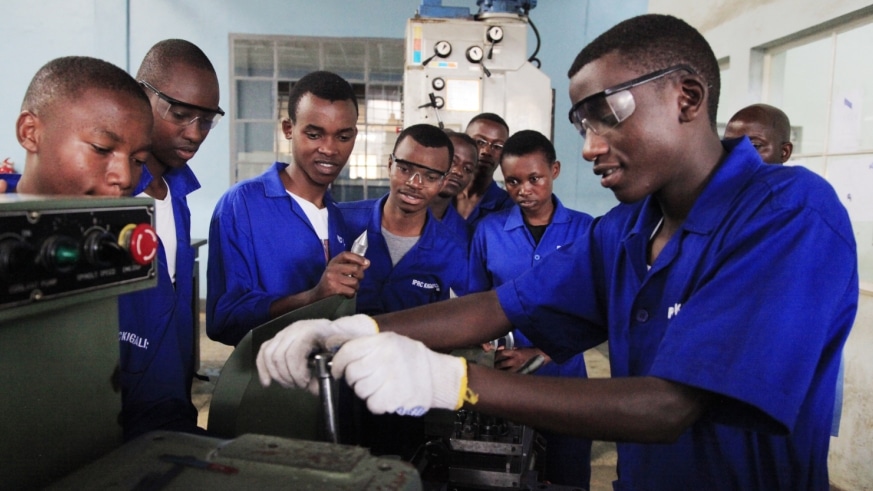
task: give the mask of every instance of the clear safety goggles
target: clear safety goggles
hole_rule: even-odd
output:
[[[215,127],[225,113],[221,108],[211,109],[180,101],[165,94],[144,80],[140,80],[139,83],[155,93],[158,98],[155,108],[156,113],[164,120],[172,123],[178,126],[187,126],[197,122],[201,131],[208,131]]]
[[[649,73],[640,77],[609,88],[589,96],[574,104],[569,113],[569,120],[576,128],[584,140],[588,130],[599,135],[606,131],[615,127],[632,115],[635,109],[635,100],[629,89],[655,80],[680,70],[696,73],[689,65],[681,64]]]

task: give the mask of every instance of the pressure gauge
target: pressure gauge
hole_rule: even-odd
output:
[[[444,89],[446,84],[446,83],[444,79],[440,77],[437,77],[433,79],[432,84],[433,89],[439,91]]]
[[[473,45],[469,47],[466,52],[466,57],[470,62],[475,63],[479,63],[482,61],[484,53],[482,47]]]
[[[436,55],[443,58],[449,56],[452,50],[452,45],[448,41],[442,40],[437,42],[434,46],[434,50]]]
[[[487,39],[493,43],[497,43],[501,41],[504,36],[504,32],[501,26],[493,26],[488,29],[487,34]]]
[[[440,109],[444,107],[445,103],[445,101],[443,97],[437,96],[434,99],[434,107],[438,109]]]

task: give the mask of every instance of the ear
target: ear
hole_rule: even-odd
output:
[[[781,147],[781,162],[784,163],[788,161],[793,151],[793,143],[789,142],[784,142]]]
[[[19,116],[16,122],[16,136],[21,146],[31,153],[38,153],[40,136],[41,136],[42,123],[38,116],[29,111],[22,111]]]
[[[700,117],[708,117],[706,104],[709,94],[708,88],[703,80],[699,75],[693,74],[687,74],[680,81],[680,94],[679,98],[680,122],[690,122],[695,120]]]
[[[552,180],[556,179],[560,174],[561,168],[561,162],[556,160],[551,166]]]
[[[291,140],[292,138],[293,123],[291,122],[289,118],[283,118],[282,122],[281,122],[283,134],[287,140]]]

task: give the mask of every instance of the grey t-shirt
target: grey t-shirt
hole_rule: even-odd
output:
[[[402,258],[417,242],[420,238],[420,236],[408,237],[403,237],[392,234],[382,227],[381,231],[387,245],[392,263],[394,267]]]

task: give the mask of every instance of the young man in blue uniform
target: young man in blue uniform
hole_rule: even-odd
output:
[[[239,183],[229,189],[217,203],[210,226],[209,243],[207,306],[207,332],[210,338],[234,346],[253,328],[290,311],[335,294],[351,297],[355,294],[367,263],[365,259],[348,251],[351,245],[344,235],[343,220],[328,189],[345,166],[353,149],[357,132],[358,105],[354,90],[348,82],[332,72],[318,71],[306,75],[295,83],[289,96],[289,117],[282,122],[285,137],[292,142],[291,164],[276,163],[262,175]]]
[[[371,262],[356,298],[358,312],[374,315],[379,313],[392,312],[447,299],[451,290],[458,294],[466,291],[467,271],[467,255],[466,244],[430,213],[429,204],[439,192],[448,173],[453,154],[453,144],[447,135],[433,125],[419,124],[403,129],[388,160],[390,192],[381,198],[339,204],[351,238],[366,231],[368,236],[368,248],[366,256]]]
[[[323,329],[333,337],[349,339],[333,358],[333,374],[344,377],[375,413],[475,404],[475,409],[553,431],[618,442],[618,489],[828,489],[827,458],[836,381],[842,349],[858,307],[857,253],[849,218],[829,183],[805,168],[766,165],[747,139],[720,142],[714,125],[719,89],[719,64],[703,36],[678,18],[652,14],[629,19],[607,31],[582,50],[570,69],[571,119],[584,138],[583,156],[622,203],[593,223],[586,238],[553,253],[525,274],[491,291],[375,318],[339,319]],[[608,337],[612,378],[597,380],[521,376],[465,363],[462,359],[436,353],[402,333],[440,350],[495,338],[515,326],[555,360],[562,361]],[[311,349],[311,332],[289,328],[277,335],[276,344],[264,345],[257,359],[262,383],[306,384],[305,352]]]
[[[20,144],[26,150],[25,167],[15,191],[19,193],[50,195],[92,195],[115,196],[129,195],[139,178],[151,144],[151,110],[147,99],[132,77],[123,70],[107,62],[90,57],[70,56],[51,60],[38,70],[26,91],[16,123],[16,135]]]
[[[475,175],[478,163],[478,147],[474,140],[466,134],[445,130],[455,148],[449,173],[444,180],[442,188],[436,197],[431,201],[430,208],[431,212],[435,218],[451,229],[461,238],[468,242],[472,239],[472,230],[467,222],[458,212],[453,203],[454,198],[471,183]]]
[[[494,181],[493,176],[499,163],[504,143],[509,136],[509,128],[506,122],[499,116],[493,113],[481,113],[471,119],[466,128],[465,133],[474,139],[479,149],[478,164],[474,179],[465,189],[456,196],[454,203],[460,215],[464,217],[472,231],[481,219],[488,214],[511,207],[513,203],[506,192]]]
[[[451,291],[461,295],[466,291],[467,271],[467,241],[432,216],[428,206],[442,188],[452,162],[454,147],[449,137],[437,127],[419,123],[404,129],[398,137],[388,162],[390,191],[383,198],[339,204],[352,237],[366,232],[368,240],[366,256],[371,262],[356,298],[356,312],[372,315],[396,311],[448,299]],[[353,442],[369,448],[375,455],[398,455],[408,460],[425,441],[425,428],[421,418],[393,415],[372,416],[362,405],[355,404],[358,416],[350,418],[361,422],[355,431],[358,440]]]
[[[469,273],[469,292],[477,292],[491,290],[517,277],[541,261],[549,254],[583,237],[592,219],[589,215],[565,208],[553,192],[553,183],[560,173],[561,166],[552,143],[541,133],[531,130],[522,130],[512,135],[504,145],[500,163],[506,189],[516,206],[489,215],[481,220],[475,232],[470,250]],[[578,486],[585,489],[589,487],[591,441],[546,431],[547,446],[545,479],[556,484]],[[539,354],[546,362],[535,373],[542,376],[587,377],[584,355],[580,353],[562,363],[553,362],[546,354],[537,348],[518,330],[513,330],[514,348],[499,350],[495,355],[495,367],[505,370],[517,371]]]
[[[214,68],[205,54],[195,45],[182,39],[168,39],[155,44],[145,56],[137,74],[137,79],[150,100],[153,112],[152,147],[139,188],[145,188],[141,195],[155,198],[156,227],[159,238],[158,261],[158,285],[154,288],[121,296],[119,300],[123,437],[126,441],[147,432],[158,429],[191,432],[203,431],[197,426],[197,411],[191,401],[191,385],[194,374],[194,322],[192,306],[194,290],[193,281],[194,252],[190,236],[191,216],[186,196],[201,187],[188,164],[224,112],[219,108],[219,87]]]

